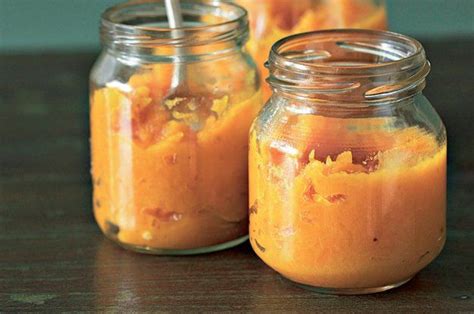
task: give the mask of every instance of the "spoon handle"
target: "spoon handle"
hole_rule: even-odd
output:
[[[183,21],[181,9],[180,0],[165,0],[165,4],[168,21],[170,28],[181,28],[183,25]]]
[[[171,34],[174,39],[182,38],[185,35],[183,30],[179,29],[183,27],[183,19],[181,7],[180,0],[165,0],[166,13],[167,15],[169,25],[172,30]],[[185,84],[185,68],[178,59],[174,66],[171,83],[171,88],[176,90],[181,85]],[[177,57],[185,55],[185,50],[181,47],[176,47],[176,53]]]

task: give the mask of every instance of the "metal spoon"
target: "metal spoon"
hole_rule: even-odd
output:
[[[183,27],[183,19],[181,7],[180,0],[165,0],[165,4],[168,21],[170,28],[173,29],[171,33],[174,39],[181,38],[184,36],[184,32],[181,28]],[[173,98],[177,93],[181,94],[186,93],[185,65],[178,61],[174,63],[174,66],[172,75],[171,86],[168,98]],[[176,56],[183,56],[186,50],[181,47],[176,47]]]

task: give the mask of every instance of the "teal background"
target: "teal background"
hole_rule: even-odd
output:
[[[100,13],[108,6],[123,1],[117,0],[0,0],[0,52],[32,52],[58,50],[64,51],[69,50],[95,50],[99,49],[98,29]],[[387,0],[389,26],[391,30],[424,39],[474,36],[474,0]]]

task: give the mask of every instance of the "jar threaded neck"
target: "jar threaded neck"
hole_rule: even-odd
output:
[[[270,71],[270,76],[267,80],[275,91],[299,98],[306,98],[322,101],[336,101],[342,103],[360,103],[371,104],[397,100],[412,96],[423,89],[425,84],[425,78],[430,70],[430,65],[426,58],[422,45],[417,41],[409,37],[390,32],[366,30],[342,29],[311,32],[286,37],[273,45],[266,65]]]
[[[103,45],[113,50],[144,55],[162,54],[171,56],[174,52],[174,48],[185,47],[191,47],[186,51],[190,55],[203,52],[214,53],[225,50],[232,46],[241,46],[248,40],[248,23],[247,12],[241,7],[232,3],[210,0],[181,0],[184,27],[179,30],[181,35],[177,37],[175,32],[169,27],[166,15],[166,8],[163,0],[136,0],[114,6],[108,9],[102,14],[101,23],[101,38]],[[204,46],[210,47],[207,52],[199,48]]]

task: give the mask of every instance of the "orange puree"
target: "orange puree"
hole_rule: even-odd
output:
[[[248,224],[248,197],[247,170],[248,128],[261,106],[261,92],[241,92],[234,95],[223,94],[218,96],[206,94],[199,96],[183,96],[163,101],[169,87],[169,82],[160,81],[160,77],[172,77],[163,73],[165,69],[161,67],[159,76],[152,73],[133,75],[129,82],[131,92],[123,92],[114,87],[107,87],[96,90],[91,98],[91,135],[93,163],[92,171],[94,180],[94,213],[100,228],[110,237],[130,246],[164,249],[182,249],[199,248],[227,242],[247,234]],[[244,84],[234,77],[235,84]]]
[[[278,40],[288,35],[324,29],[343,28],[355,28],[378,29],[383,30],[387,28],[385,9],[383,5],[376,6],[372,0],[238,0],[237,2],[246,8],[249,12],[251,36],[247,46],[249,50],[260,69],[263,78],[267,77],[267,71],[264,67],[264,63],[267,59],[271,46]],[[265,100],[271,95],[270,88],[264,83]]]
[[[251,134],[250,145],[250,241],[255,251],[262,260],[282,275],[296,282],[318,287],[335,288],[367,288],[399,283],[410,278],[435,258],[442,248],[445,240],[445,220],[446,148],[444,144],[440,147],[436,139],[418,126],[401,129],[387,128],[391,118],[355,119],[342,119],[303,115],[290,118],[284,126],[262,131],[268,135],[256,137],[254,130]],[[361,127],[352,130],[350,126]]]

